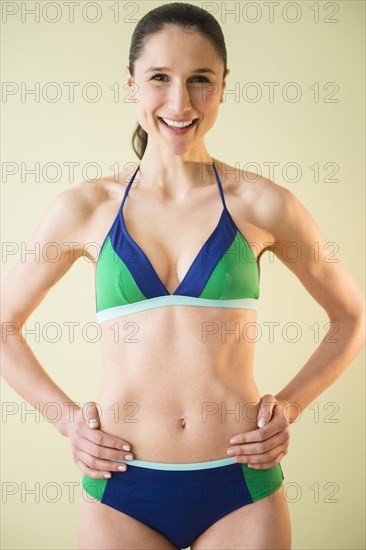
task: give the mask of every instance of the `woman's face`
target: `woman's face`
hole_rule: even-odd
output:
[[[136,113],[139,124],[149,135],[149,140],[156,141],[156,145],[166,147],[177,155],[202,144],[203,137],[213,125],[217,117],[219,106],[222,100],[226,82],[223,78],[224,63],[217,54],[210,41],[197,32],[185,32],[175,26],[170,25],[161,32],[156,33],[147,38],[143,52],[135,64],[135,72],[133,81],[126,66],[130,86],[134,80],[130,98],[136,101]],[[160,118],[176,121],[189,121],[197,119],[193,126],[182,132],[172,131]],[[196,69],[207,69],[204,72]]]

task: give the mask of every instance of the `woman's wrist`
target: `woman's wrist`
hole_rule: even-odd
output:
[[[302,413],[302,409],[299,403],[292,401],[281,396],[281,394],[276,394],[275,397],[278,402],[283,408],[283,414],[290,425],[295,422],[300,418]]]
[[[61,404],[55,404],[58,410],[58,417],[54,420],[50,420],[45,414],[44,416],[46,420],[53,423],[55,427],[60,433],[62,436],[69,437],[70,433],[70,429],[72,425],[75,421],[75,415],[81,408],[79,403],[69,401]]]

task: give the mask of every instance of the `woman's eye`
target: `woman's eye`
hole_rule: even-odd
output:
[[[150,79],[153,80],[154,80],[158,77],[162,77],[165,75],[157,74],[155,75]]]
[[[201,79],[201,81],[206,82],[208,83],[209,81],[206,77],[198,76],[193,78],[196,79]]]
[[[158,76],[159,78],[160,79],[155,81],[161,82],[160,77],[164,78],[167,76],[163,74],[155,74],[151,79],[151,80],[155,80]],[[194,79],[192,80],[199,79],[201,80],[201,82],[205,82],[208,83],[209,81],[206,77],[198,76],[192,78]]]

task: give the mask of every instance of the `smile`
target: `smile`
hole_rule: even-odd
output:
[[[183,122],[171,121],[170,119],[166,119],[161,117],[158,117],[159,121],[164,127],[169,129],[172,132],[176,134],[182,134],[187,132],[190,128],[194,127],[198,120],[199,119],[195,119],[191,121]]]
[[[192,124],[193,120],[187,121],[176,121],[161,117],[160,117],[167,125],[181,128],[184,127],[188,126]]]

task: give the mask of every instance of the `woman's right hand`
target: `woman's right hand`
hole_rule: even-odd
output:
[[[115,436],[106,433],[99,429],[100,425],[99,415],[97,407],[94,402],[88,402],[81,407],[75,407],[73,420],[69,425],[67,436],[70,440],[72,447],[74,461],[85,476],[98,479],[105,478],[110,478],[113,471],[123,471],[127,470],[127,466],[123,463],[112,461],[119,460],[132,460],[133,456],[130,450],[131,446],[128,442]]]

